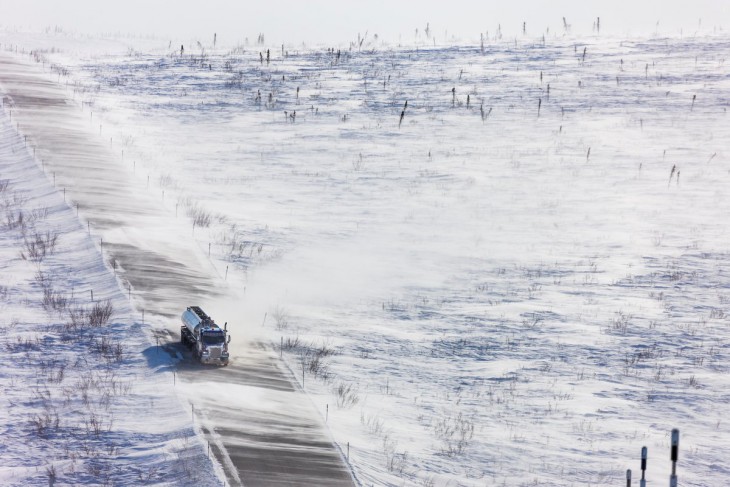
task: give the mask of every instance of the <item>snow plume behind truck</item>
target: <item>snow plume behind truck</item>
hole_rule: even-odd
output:
[[[231,338],[227,333],[227,323],[221,328],[199,306],[190,306],[182,313],[181,342],[193,350],[194,355],[204,364],[212,364],[227,365],[229,360],[228,344]]]

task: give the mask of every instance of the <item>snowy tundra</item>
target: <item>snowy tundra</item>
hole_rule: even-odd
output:
[[[309,395],[362,485],[482,486],[487,485],[619,485],[628,467],[638,471],[641,446],[648,446],[650,483],[668,482],[670,429],[681,429],[680,486],[720,486],[730,482],[727,464],[730,425],[723,416],[730,400],[730,266],[727,187],[730,180],[730,105],[729,38],[724,34],[663,38],[547,37],[507,39],[484,37],[482,42],[446,46],[425,38],[407,46],[389,46],[372,40],[331,47],[196,44],[134,39],[94,41],[62,35],[34,36],[11,33],[1,39],[34,51],[37,68],[68,89],[68,98],[90,113],[89,130],[113,142],[118,156],[107,164],[125,169],[179,221],[169,231],[195,240],[225,278],[236,282],[237,301],[226,305],[246,322],[245,333],[265,336]],[[3,232],[7,262],[27,269],[4,287],[3,302],[23,318],[4,322],[7,353],[39,355],[32,324],[53,321],[43,310],[38,279],[17,254],[22,237]],[[43,393],[33,379],[17,370],[3,373],[3,387],[43,411]],[[58,279],[69,279],[75,255],[54,253]],[[34,444],[4,442],[19,466]],[[137,442],[151,456],[153,438],[131,436],[118,441]],[[48,366],[41,375],[48,385],[60,369]],[[126,396],[129,407],[144,407],[143,398]],[[109,300],[120,293],[106,274]],[[68,229],[79,226],[66,211]]]

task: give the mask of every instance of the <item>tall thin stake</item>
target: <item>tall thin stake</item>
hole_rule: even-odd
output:
[[[676,472],[676,465],[678,458],[679,436],[679,430],[676,428],[672,430],[671,437],[671,453],[672,469],[672,473],[670,477],[670,487],[677,487],[678,483]]]

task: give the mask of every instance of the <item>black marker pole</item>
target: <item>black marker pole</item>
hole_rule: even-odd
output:
[[[648,451],[646,446],[643,446],[641,452],[641,467],[642,473],[640,483],[640,487],[646,487],[646,485],[645,474],[647,465]]]
[[[679,436],[679,430],[675,428],[672,430],[671,437],[671,451],[672,469],[672,473],[670,477],[670,487],[677,487],[678,483],[676,472],[676,465],[678,458]]]

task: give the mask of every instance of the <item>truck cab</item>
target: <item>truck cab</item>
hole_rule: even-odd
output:
[[[199,306],[190,306],[182,313],[181,342],[193,350],[194,355],[202,364],[210,364],[227,365],[229,360],[228,344],[230,343],[230,336],[227,332],[227,322],[222,330],[209,315],[208,316]]]

